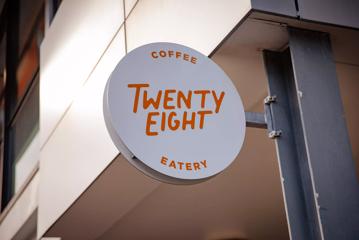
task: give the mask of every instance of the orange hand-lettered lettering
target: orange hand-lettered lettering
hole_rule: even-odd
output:
[[[166,109],[173,109],[176,107],[172,105],[169,105],[169,103],[173,101],[173,97],[170,97],[171,92],[172,93],[174,93],[177,91],[174,89],[166,89],[164,92],[163,108]]]
[[[181,56],[182,53],[178,51],[176,51],[176,58],[182,57]]]
[[[182,91],[178,91],[177,102],[177,104],[178,108],[182,108],[182,101],[187,108],[188,109],[192,108],[191,107],[192,92],[190,89],[187,94],[187,96],[185,96],[185,95]]]
[[[154,109],[158,109],[159,107],[160,102],[162,94],[162,90],[158,91],[156,99],[152,98],[148,98],[148,93],[145,89],[144,94],[143,101],[143,105],[144,109],[146,109],[151,105],[152,105]]]
[[[178,162],[179,168],[181,171],[184,164],[183,162]]]
[[[197,112],[200,117],[200,122],[199,126],[201,130],[202,128],[203,130],[204,124],[205,115],[210,114],[214,113],[213,112],[209,110],[205,110],[203,111],[199,111]]]
[[[204,160],[202,161],[199,162],[205,167],[203,168],[207,168],[207,164],[206,160]]]
[[[215,91],[212,91],[212,94],[216,105],[215,112],[218,113],[220,109],[221,105],[225,95],[225,92],[222,91],[219,98],[217,96]]]
[[[162,112],[161,121],[161,131],[165,131],[166,121],[166,112]]]
[[[183,58],[185,61],[189,61],[189,55],[185,53],[184,52]]]
[[[210,93],[210,91],[208,90],[195,90],[194,93],[197,94],[201,95],[201,108],[204,108],[205,107],[206,95]]]
[[[185,130],[186,130],[188,124],[190,125],[193,130],[195,128],[195,124],[196,114],[195,112],[192,112],[191,117],[191,119],[188,119],[188,113],[186,110],[183,114],[182,129]]]
[[[191,63],[196,64],[197,62],[197,58],[193,57],[191,57]]]
[[[158,116],[159,114],[159,112],[149,112],[147,117],[146,128],[146,135],[150,136],[154,136],[158,135],[158,132],[151,131],[151,125],[156,124],[157,122],[153,120],[152,119],[153,116]]]
[[[151,85],[147,84],[128,84],[128,88],[135,88],[136,90],[135,95],[133,108],[133,112],[136,113],[138,109],[138,105],[140,93],[140,89],[143,88],[149,87]]]
[[[198,162],[194,162],[193,164],[194,168],[194,170],[200,170],[200,164]]]
[[[153,51],[155,52],[151,52],[152,59],[153,58],[158,58],[157,52]]]
[[[171,167],[175,169],[176,169],[176,166],[175,161],[172,160],[169,165],[169,167]]]
[[[163,156],[162,155],[161,162],[163,165],[167,165],[167,160],[169,159],[165,157]]]
[[[191,164],[192,163],[188,162],[186,164],[186,170],[191,171],[192,169]]]
[[[162,57],[166,57],[166,52],[162,50],[159,52],[160,57],[161,56]]]
[[[178,129],[180,125],[180,121],[176,119],[177,120],[172,120],[174,119],[172,118],[177,116],[176,112],[170,112],[168,118],[168,126],[170,130],[174,131]]]

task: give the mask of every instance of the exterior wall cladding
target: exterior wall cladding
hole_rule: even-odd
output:
[[[38,163],[32,172],[25,177],[24,185],[15,193],[14,199],[0,216],[0,240],[21,239],[46,239],[46,237],[61,237],[65,239],[106,239],[103,234],[120,218],[128,213],[131,209],[151,192],[159,188],[160,182],[144,180],[134,182],[129,190],[128,186],[133,177],[125,178],[129,174],[123,159],[119,160],[119,152],[110,139],[105,126],[102,110],[103,91],[108,78],[118,62],[126,53],[137,47],[150,42],[174,42],[191,47],[209,56],[213,56],[227,38],[243,24],[252,13],[259,13],[296,21],[296,27],[311,23],[355,31],[359,30],[359,1],[347,0],[330,0],[326,1],[314,0],[230,0],[218,1],[201,0],[195,1],[153,0],[63,0],[51,24],[46,29],[40,52],[40,126],[39,137],[34,138],[36,149],[34,154],[34,145],[30,145],[32,153],[23,156],[36,158]],[[56,224],[69,217],[68,211],[76,202],[104,172],[109,171],[114,161],[119,161],[119,172],[124,174],[118,178],[117,190],[130,196],[128,201],[124,199],[120,210],[116,211],[116,216],[109,211],[107,215],[89,216],[84,222],[97,218],[101,222],[92,221],[88,228],[76,237],[66,237],[66,231],[74,231],[77,227],[52,230]],[[101,208],[101,203],[94,203],[93,208]],[[203,237],[203,239],[224,239],[215,237]],[[299,239],[292,235],[291,239]]]

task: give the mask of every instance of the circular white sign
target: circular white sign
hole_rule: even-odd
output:
[[[182,184],[199,182],[209,178],[221,172],[231,164],[238,154],[243,144],[245,133],[245,116],[242,101],[235,87],[229,78],[219,66],[206,56],[193,49],[178,44],[161,42],[145,45],[135,49],[126,55],[118,64],[109,79],[104,94],[104,114],[107,127],[114,142],[121,152],[133,165],[148,175],[166,182]]]

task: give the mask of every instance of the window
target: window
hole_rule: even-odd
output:
[[[39,129],[39,82],[40,44],[44,36],[44,21],[45,16],[44,5],[44,0],[9,0],[6,2],[8,14],[5,31],[6,39],[1,42],[0,71],[2,72],[0,86],[0,158],[1,162],[0,166],[0,170],[2,174],[1,189],[2,193],[1,210],[5,208],[13,196],[16,191],[23,183],[35,166],[39,158],[24,158],[24,155],[31,145]]]
[[[3,170],[3,155],[4,135],[4,130],[5,126],[4,113],[5,104],[4,99],[4,89],[6,74],[5,68],[5,64],[6,58],[5,59],[6,49],[6,36],[3,36],[1,40],[1,34],[0,36],[0,176],[2,176]],[[3,179],[1,178],[0,178],[0,190],[2,194]],[[0,207],[1,205],[1,197],[0,199]]]

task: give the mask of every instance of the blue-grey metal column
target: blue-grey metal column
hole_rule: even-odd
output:
[[[289,49],[283,53],[268,51],[264,51],[264,57],[269,85],[269,94],[276,100],[269,104],[270,112],[266,112],[267,117],[271,122],[271,130],[281,131],[281,135],[275,139],[282,183],[286,211],[290,235],[292,240],[308,240],[319,239],[320,234],[317,219],[312,190],[305,151],[302,131],[299,119],[298,103],[296,101],[294,80],[291,65]]]
[[[275,102],[270,104],[272,125],[274,129],[282,133],[276,140],[277,151],[283,184],[288,222],[291,239],[359,239],[359,186],[355,171],[343,110],[335,68],[328,34],[296,29],[289,29],[289,49],[283,52],[264,51],[264,57],[268,78],[270,95],[276,95]]]
[[[289,43],[300,113],[300,118],[303,130],[306,153],[311,175],[311,182],[316,199],[322,234],[325,239],[359,239],[359,186],[355,171],[351,148],[347,130],[336,71],[328,34],[297,29],[289,29],[290,38]]]

